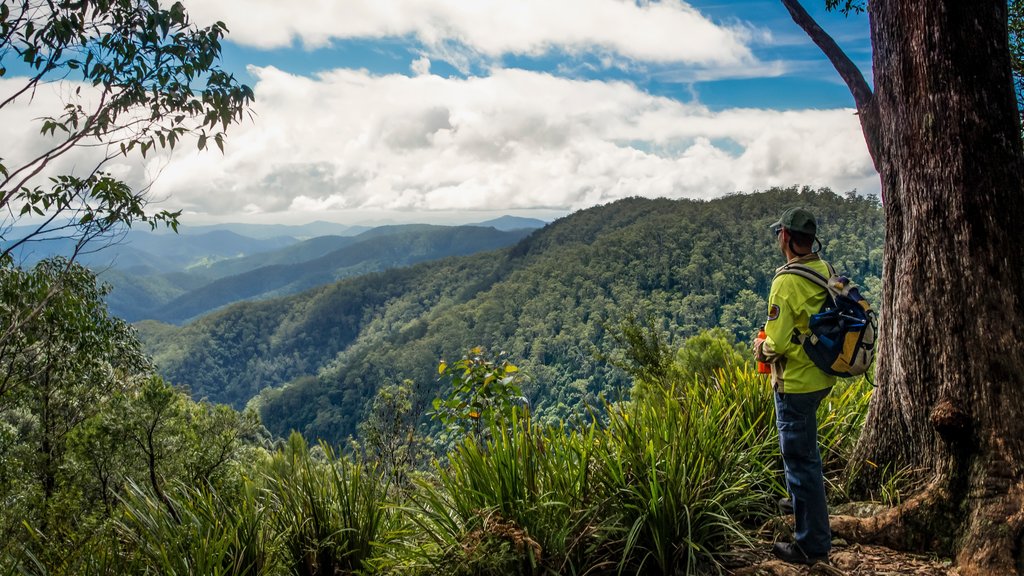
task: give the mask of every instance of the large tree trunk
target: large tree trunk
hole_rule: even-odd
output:
[[[927,476],[928,490],[910,503],[883,531],[910,536],[914,544],[957,552],[963,573],[1006,574],[1018,572],[1022,532],[1021,483],[1024,471],[1024,198],[1022,193],[1021,146],[1007,44],[1005,0],[940,1],[873,0],[869,6],[874,53],[875,101],[879,117],[881,152],[879,165],[886,218],[882,316],[876,391],[853,464],[915,468]]]
[[[852,464],[864,471],[910,467],[918,471],[928,488],[896,510],[869,520],[834,519],[834,530],[845,535],[956,555],[961,574],[1015,574],[1024,568],[1024,508],[1024,207],[1021,138],[1012,81],[1007,35],[1006,0],[870,0],[868,8],[871,24],[875,89],[868,99],[855,95],[872,155],[880,174],[886,223],[882,309],[875,394]],[[861,477],[877,483],[878,473]]]

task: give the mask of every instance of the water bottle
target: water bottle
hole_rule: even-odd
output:
[[[757,361],[757,372],[761,374],[771,374],[771,367],[768,363]],[[766,339],[766,333],[763,328],[758,333],[758,338],[762,340]]]

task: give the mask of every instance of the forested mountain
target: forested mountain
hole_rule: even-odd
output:
[[[605,359],[620,354],[617,327],[629,315],[650,319],[673,342],[709,327],[723,326],[741,340],[748,340],[764,317],[767,288],[781,257],[767,227],[788,206],[803,205],[818,215],[825,257],[864,286],[869,299],[878,292],[882,243],[882,213],[877,199],[820,190],[775,189],[764,193],[730,196],[710,201],[629,199],[581,211],[551,223],[510,248],[360,276],[285,298],[232,306],[181,328],[144,322],[140,327],[161,373],[197,396],[241,407],[255,395],[264,423],[278,435],[295,428],[307,436],[339,441],[353,433],[368,400],[381,385],[413,379],[425,399],[437,396],[436,369],[439,358],[457,358],[475,344],[507,352],[532,379],[526,392],[537,413],[550,419],[565,416],[584,402],[621,395],[628,380]]]
[[[511,245],[527,234],[528,230],[499,231],[491,227],[461,226],[436,226],[417,224],[377,227],[355,236],[325,236],[287,245],[277,250],[225,259],[195,263],[186,270],[161,274],[125,272],[119,269],[110,269],[100,276],[114,287],[107,300],[113,314],[131,321],[150,319],[178,323],[238,301],[287,295],[344,278],[428,260],[472,253]]]

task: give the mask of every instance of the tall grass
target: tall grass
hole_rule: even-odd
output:
[[[255,464],[253,478],[241,478],[240,488],[217,490],[176,485],[165,488],[166,502],[147,489],[131,485],[123,500],[123,513],[116,525],[125,547],[121,560],[139,565],[137,572],[172,575],[235,576],[291,574],[300,575],[375,574],[381,551],[399,538],[395,511],[386,499],[387,487],[372,467],[337,456],[327,447],[310,448],[300,435],[294,433],[284,449]]]
[[[431,538],[433,553],[427,555],[433,571],[454,574],[577,574],[590,559],[594,528],[591,471],[596,442],[594,427],[580,431],[566,432],[559,429],[545,429],[524,418],[514,416],[506,426],[491,425],[489,440],[483,443],[467,437],[449,456],[447,466],[438,468],[435,482],[424,481],[414,498],[415,520]]]
[[[858,379],[840,379],[829,395],[823,401],[818,413],[819,431],[819,441],[821,446],[823,466],[827,473],[836,474],[845,468],[864,421],[871,395],[871,387],[864,378]]]
[[[375,467],[337,457],[327,445],[321,445],[322,457],[316,458],[301,435],[293,433],[286,448],[274,455],[266,465],[264,480],[270,503],[269,522],[281,540],[289,572],[303,576],[370,573],[374,570],[374,561],[379,551],[397,539],[398,535],[395,513],[387,501],[387,488],[375,471]]]
[[[633,401],[610,405],[583,428],[545,427],[520,414],[492,422],[485,437],[470,437],[459,443],[431,473],[420,475],[414,491],[391,490],[373,465],[334,454],[326,445],[311,446],[296,433],[282,450],[239,468],[237,481],[219,489],[167,484],[163,501],[144,487],[129,486],[106,534],[94,537],[98,554],[68,554],[65,564],[41,563],[29,554],[0,562],[4,571],[31,573],[260,575],[400,574],[465,576],[504,575],[692,574],[718,570],[730,551],[749,543],[751,531],[774,513],[774,499],[784,491],[771,390],[763,377],[739,367],[688,378],[678,375],[643,390]],[[858,381],[839,383],[819,411],[822,454],[835,493],[842,493],[841,472],[862,422],[871,389]],[[901,475],[895,474],[889,499],[897,499]]]
[[[0,548],[0,575],[7,576],[111,576],[144,572],[145,563],[124,553],[126,545],[117,533],[111,522],[95,524],[92,531],[76,541],[58,540],[27,526],[24,537],[11,540]]]
[[[166,489],[167,503],[147,490],[131,483],[124,499],[123,518],[117,522],[118,531],[133,555],[146,566],[145,572],[169,575],[251,576],[276,573],[273,556],[274,537],[265,530],[263,523],[264,508],[253,485],[248,483],[234,498],[227,499],[220,492],[204,487],[173,486]],[[175,511],[168,508],[168,501]]]
[[[775,499],[784,492],[771,389],[762,377],[744,369],[718,370],[712,378],[673,379],[672,387],[649,386],[635,401],[608,406],[601,424],[570,432],[557,428],[541,428],[527,420],[513,419],[508,427],[491,426],[488,441],[468,439],[454,450],[432,480],[422,481],[412,509],[415,520],[431,543],[422,549],[430,572],[454,574],[573,574],[615,572],[626,574],[690,574],[718,568],[730,551],[749,542],[750,530],[775,513]],[[822,407],[823,452],[840,459],[860,421],[855,411],[864,409],[863,390],[849,385]]]
[[[763,408],[749,405],[757,397],[747,389],[753,381],[740,381],[737,386],[705,385],[695,380],[682,388],[647,392],[647,400],[609,409],[609,421],[597,458],[598,479],[609,499],[602,506],[602,527],[615,532],[620,553],[618,573],[670,574],[691,573],[718,566],[719,558],[736,545],[749,542],[743,521],[765,517],[769,510],[765,494],[772,482],[772,439],[764,430]]]

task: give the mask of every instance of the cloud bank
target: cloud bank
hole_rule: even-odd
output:
[[[233,42],[264,49],[288,47],[296,41],[308,49],[328,46],[333,40],[414,37],[424,44],[435,58],[467,51],[492,58],[506,54],[539,55],[555,49],[569,53],[610,52],[633,60],[660,63],[671,62],[710,67],[732,67],[755,62],[747,45],[754,33],[749,27],[716,25],[687,4],[676,0],[651,1],[619,0],[350,0],[341,3],[331,0],[221,0],[216,2],[192,0],[185,3],[195,22],[204,23],[218,20],[227,22]]]
[[[171,204],[199,213],[230,215],[236,213],[323,213],[327,211],[433,211],[544,208],[571,210],[630,196],[708,198],[728,193],[796,184],[875,192],[879,186],[852,109],[789,111],[738,109],[713,112],[703,107],[647,94],[627,83],[573,80],[522,70],[495,70],[489,77],[444,78],[424,73],[430,67],[419,61],[419,76],[373,75],[365,71],[337,69],[312,78],[292,75],[274,68],[255,68],[256,120],[232,128],[225,155],[178,150],[171,159],[154,159],[147,173],[161,172],[153,193],[173,197]]]
[[[298,43],[314,48],[342,39],[411,38],[426,49],[411,61],[408,76],[337,67],[314,76],[297,75],[272,67],[254,68],[255,119],[230,128],[225,152],[198,152],[186,141],[172,153],[117,159],[106,168],[139,188],[153,182],[152,195],[163,207],[208,220],[249,219],[296,221],[327,218],[357,221],[362,214],[548,209],[560,213],[630,196],[703,198],[794,184],[878,192],[878,183],[853,109],[780,111],[754,108],[713,111],[701,105],[652,95],[626,81],[573,79],[559,67],[549,73],[500,67],[496,58],[508,54],[536,55],[558,50],[569,65],[581,63],[573,55],[597,55],[610,66],[671,66],[674,82],[691,82],[713,77],[743,78],[786,74],[784,63],[757,61],[748,46],[771,39],[750,25],[717,25],[681,1],[583,0],[354,0],[339,3],[326,0],[223,0],[216,2],[189,1],[188,10],[196,23],[228,21],[232,42],[267,48]],[[38,93],[30,106],[13,105],[0,111],[0,133],[8,163],[45,147],[31,118],[59,111],[61,98],[74,85],[56,84]],[[493,59],[481,76],[443,77],[431,73],[431,53],[455,63],[463,58]],[[92,165],[80,150],[53,166],[66,171]],[[18,81],[0,78],[0,93]]]

